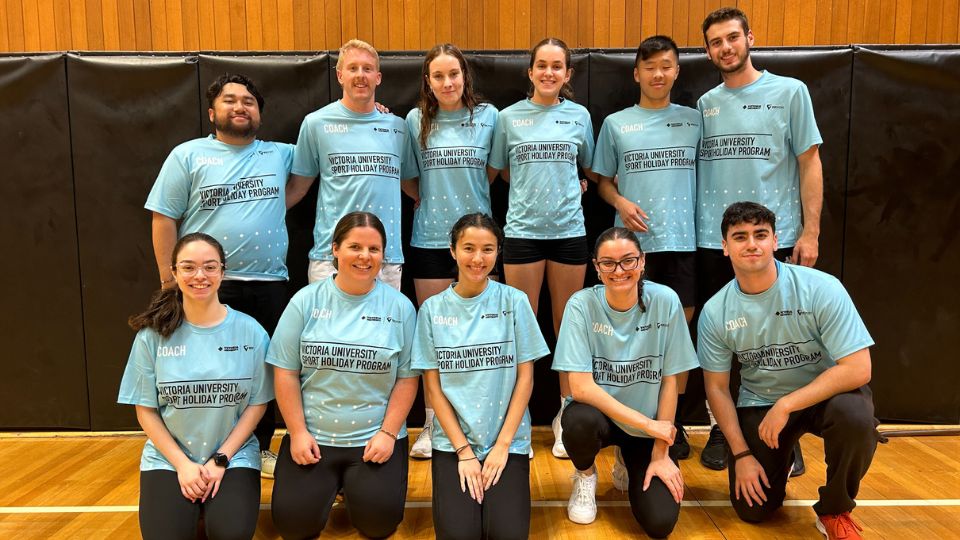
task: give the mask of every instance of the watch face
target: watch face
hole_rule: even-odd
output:
[[[214,454],[214,461],[216,465],[224,467],[228,465],[229,461],[226,455],[221,453]]]

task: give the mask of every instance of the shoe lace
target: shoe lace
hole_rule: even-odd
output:
[[[589,505],[593,504],[595,496],[594,493],[595,485],[587,479],[576,473],[575,472],[573,479],[575,483],[576,505]]]
[[[847,512],[836,516],[829,516],[833,518],[831,525],[832,531],[830,531],[835,538],[845,538],[853,536],[857,534],[857,531],[861,531],[863,530],[852,518]]]
[[[711,430],[708,439],[707,446],[722,445],[726,443],[726,440],[721,429],[718,428],[720,427],[716,427]]]
[[[262,458],[267,457],[275,459],[277,459],[277,454],[273,452],[270,450],[262,450],[261,452],[261,456]]]
[[[431,438],[432,425],[428,426],[424,426],[417,438],[417,442],[418,442],[423,439]]]

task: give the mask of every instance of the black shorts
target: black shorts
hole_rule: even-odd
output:
[[[585,236],[571,238],[543,240],[512,238],[508,237],[504,239],[503,256],[503,264],[527,264],[547,260],[563,264],[574,265],[586,264],[590,258],[589,250]]]
[[[645,253],[645,277],[654,282],[668,286],[678,294],[683,307],[694,307],[696,297],[696,252],[677,252],[670,251],[666,252]]]
[[[458,275],[456,260],[452,256],[449,248],[441,248],[433,249],[410,246],[406,249],[404,271],[414,279],[456,279]]]

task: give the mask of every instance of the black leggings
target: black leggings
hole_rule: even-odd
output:
[[[290,438],[287,434],[282,440],[276,467],[272,501],[272,517],[277,530],[284,539],[302,539],[317,537],[325,526],[338,491],[342,489],[345,503],[351,522],[362,535],[373,538],[382,538],[392,534],[403,519],[407,489],[407,437],[397,440],[391,458],[384,464],[367,463],[362,460],[364,447],[334,447],[320,445],[321,460],[315,465],[300,466],[293,462],[290,451]]]
[[[482,505],[470,498],[469,491],[461,491],[458,469],[458,459],[456,453],[434,450],[432,460],[432,485],[433,489],[432,508],[436,537],[441,540],[496,539],[525,539],[529,537],[530,514],[529,455],[510,454],[498,483],[485,492]]]
[[[655,538],[664,538],[672,532],[678,520],[680,507],[667,487],[659,478],[654,477],[648,489],[643,491],[643,481],[650,462],[654,439],[630,436],[594,406],[572,401],[565,409],[561,421],[563,430],[562,439],[568,454],[577,469],[583,471],[588,470],[593,466],[596,456],[602,448],[612,445],[620,447],[624,463],[629,475],[628,497],[634,517],[648,535]]]
[[[764,470],[772,487],[763,489],[768,500],[763,504],[747,505],[745,497],[735,498],[735,468],[730,456],[729,484],[731,502],[741,520],[754,523],[766,520],[783,502],[792,459],[792,450],[803,433],[811,433],[823,438],[827,473],[826,484],[819,488],[820,499],[813,507],[818,515],[839,514],[853,510],[861,479],[868,470],[875,452],[879,436],[876,430],[872,392],[867,385],[858,389],[836,395],[811,407],[791,414],[779,435],[779,449],[770,449],[759,437],[758,427],[771,407],[742,407],[737,409],[739,424],[748,447]]]
[[[139,521],[142,537],[146,540],[195,539],[202,507],[204,513],[205,533],[210,540],[248,540],[254,536],[258,519],[260,499],[260,481],[259,470],[238,467],[229,469],[225,472],[217,495],[203,503],[193,503],[182,495],[176,472],[167,470],[141,471],[140,482]]]

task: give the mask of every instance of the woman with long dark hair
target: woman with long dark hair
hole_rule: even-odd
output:
[[[491,214],[490,189],[486,166],[498,112],[492,104],[483,103],[475,91],[471,69],[462,52],[454,45],[446,43],[434,46],[424,58],[420,82],[420,98],[417,106],[409,112],[406,119],[419,171],[420,205],[415,209],[412,236],[406,259],[406,269],[413,275],[418,304],[422,306],[427,299],[449,287],[457,273],[456,263],[450,258],[448,235],[451,225],[464,215],[475,212]],[[411,457],[428,458],[432,455],[431,437],[434,413],[429,396],[425,394],[426,420],[424,427],[410,451]]]
[[[129,319],[131,328],[138,330],[121,384],[118,402],[136,406],[137,418],[148,438],[141,459],[140,507],[139,520],[144,539],[194,538],[202,507],[208,538],[252,538],[255,532],[260,502],[260,456],[258,442],[252,433],[273,395],[272,379],[264,361],[269,341],[266,331],[252,318],[221,303],[217,293],[225,270],[223,248],[214,238],[202,233],[190,233],[179,239],[173,249],[171,268],[177,287],[157,291],[147,310]]]

